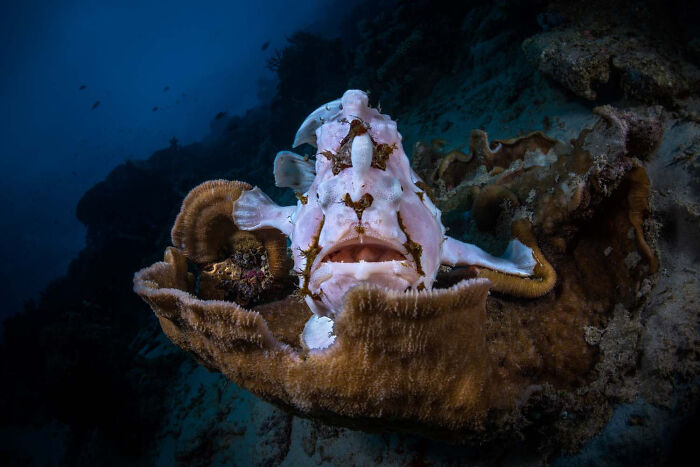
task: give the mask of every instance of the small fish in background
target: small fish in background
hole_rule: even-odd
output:
[[[218,112],[215,117],[215,120],[219,120],[223,118],[226,114],[226,112],[222,111],[223,112]]]
[[[154,112],[158,111],[159,107],[158,109],[158,106],[154,106],[152,109],[152,112]]]
[[[100,104],[100,101],[98,100],[94,102],[91,108],[91,110],[95,110]]]
[[[86,85],[85,84],[81,84],[79,88],[79,90],[83,90],[86,89]]]
[[[163,92],[165,92],[169,91],[170,87],[169,89],[169,86],[166,85],[163,89]]]
[[[261,49],[263,51],[264,51],[269,47],[270,43],[270,41],[266,41],[266,42],[262,44]]]

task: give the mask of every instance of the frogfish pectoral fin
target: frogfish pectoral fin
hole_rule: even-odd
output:
[[[292,206],[282,207],[278,205],[267,195],[257,187],[243,192],[233,205],[232,214],[235,223],[238,228],[242,230],[256,230],[264,228],[273,228],[278,230],[287,236],[291,234],[294,226],[291,219],[296,207]]]
[[[448,237],[443,244],[441,263],[452,266],[461,265],[478,266],[480,270],[478,276],[488,278],[492,284],[492,290],[506,294],[527,298],[535,298],[550,292],[556,283],[556,271],[546,259],[537,245],[536,239],[530,230],[529,222],[520,219],[512,224],[512,233],[515,238],[510,242],[503,255],[499,257],[493,256],[476,246]]]

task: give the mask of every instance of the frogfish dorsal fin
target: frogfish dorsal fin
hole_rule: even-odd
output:
[[[293,146],[295,148],[303,143],[307,143],[315,147],[317,146],[316,141],[316,129],[325,123],[339,116],[342,111],[342,99],[337,99],[318,108],[307,117],[302,124],[296,134]]]

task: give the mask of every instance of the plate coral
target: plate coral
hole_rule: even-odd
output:
[[[640,161],[654,153],[663,132],[654,112],[642,116],[605,107],[597,108],[598,121],[570,142],[561,142],[540,133],[491,142],[482,130],[471,133],[469,154],[446,151],[439,145],[417,144],[410,168],[394,121],[368,106],[365,93],[349,90],[342,99],[320,107],[302,125],[295,142],[318,145],[315,163],[293,153],[281,152],[275,165],[276,183],[297,190],[298,206],[280,207],[258,189],[241,182],[211,181],[198,186],[186,197],[172,232],[173,247],[166,249],[165,260],[139,271],[134,278],[135,291],[150,304],[167,336],[203,363],[265,399],[302,415],[344,425],[416,431],[452,440],[489,439],[515,432],[535,417],[551,419],[549,425],[575,432],[574,413],[605,422],[605,371],[621,371],[629,362],[616,361],[598,345],[616,334],[635,335],[632,311],[642,303],[658,268],[653,225],[649,225],[649,180]],[[293,275],[289,275],[284,235],[291,236]],[[631,345],[626,354],[634,356],[635,346],[622,338],[607,345]],[[454,237],[447,237],[441,216],[450,219]],[[397,267],[410,271],[400,280],[391,277]]]

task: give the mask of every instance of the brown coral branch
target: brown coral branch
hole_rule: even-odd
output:
[[[286,239],[282,233],[274,229],[261,229],[252,232],[262,243],[267,253],[267,258],[269,265],[270,274],[276,279],[281,279],[288,276],[291,266],[291,261],[287,254]]]
[[[658,259],[645,239],[643,227],[642,223],[645,215],[649,209],[650,181],[645,169],[642,167],[637,167],[630,172],[626,177],[626,181],[629,182],[629,189],[627,195],[627,201],[629,209],[628,216],[629,221],[633,225],[638,249],[640,250],[647,259],[650,265],[650,272],[657,272],[659,264]]]
[[[199,264],[214,262],[228,255],[235,240],[235,235],[238,230],[232,216],[233,204],[244,191],[252,188],[249,184],[237,181],[215,180],[205,182],[192,189],[185,199],[171,232],[172,244],[183,250],[186,257]],[[266,251],[271,275],[277,279],[286,277],[290,266],[287,255],[285,235],[274,229],[260,229],[252,233],[263,245]]]
[[[489,171],[496,167],[507,168],[516,160],[520,160],[524,159],[526,152],[538,150],[545,154],[557,144],[557,140],[553,139],[538,131],[517,138],[501,140],[493,140],[489,145],[487,133],[482,130],[473,130],[470,136],[470,150],[477,160],[484,164]]]
[[[171,232],[172,244],[181,249],[188,258],[198,263],[205,263],[215,261],[222,256],[221,248],[225,245],[230,237],[237,229],[233,221],[231,214],[234,202],[244,190],[248,190],[252,188],[249,184],[242,182],[222,180],[213,180],[201,184],[191,190],[183,202],[182,206]]]

